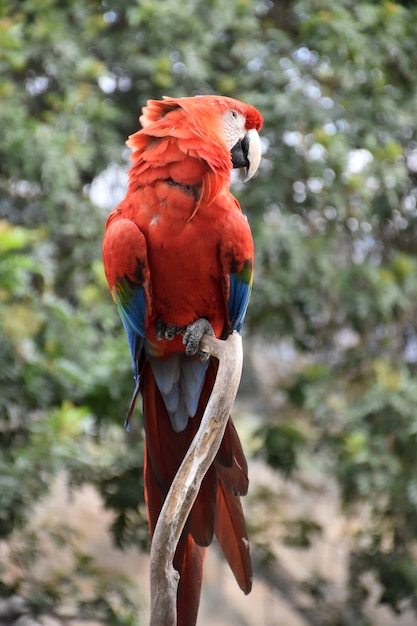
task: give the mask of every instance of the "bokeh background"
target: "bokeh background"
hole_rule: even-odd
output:
[[[139,113],[148,98],[216,92],[248,101],[264,113],[263,160],[258,176],[245,187],[235,181],[234,190],[250,220],[256,245],[256,279],[244,333],[245,369],[234,413],[250,460],[252,486],[245,502],[256,574],[254,594],[244,599],[214,547],[209,558],[200,624],[248,626],[408,626],[417,623],[417,206],[417,10],[415,1],[374,0],[164,0],[0,0],[0,624],[70,626],[82,623],[124,626],[147,623],[147,531],[142,492],[142,436],[139,410],[129,437],[123,431],[123,417],[133,386],[127,345],[103,275],[100,247],[106,215],[123,195],[129,154],[123,141],[138,128]]]

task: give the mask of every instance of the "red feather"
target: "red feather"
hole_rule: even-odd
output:
[[[252,585],[252,570],[247,532],[240,500],[238,496],[232,494],[226,487],[222,479],[220,479],[218,485],[215,519],[215,533],[224,554],[230,566],[241,589],[247,594],[251,591]]]
[[[185,539],[181,540],[178,546],[175,556],[173,565],[177,571],[181,572],[181,576],[177,600],[177,622],[178,626],[195,626],[198,612],[202,580],[203,566],[207,548],[198,546],[194,541],[191,535],[187,535]]]

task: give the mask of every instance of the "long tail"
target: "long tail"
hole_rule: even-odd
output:
[[[252,583],[252,567],[249,553],[247,533],[239,495],[246,495],[248,486],[247,465],[238,436],[230,417],[222,443],[215,460],[205,477],[185,527],[175,555],[174,566],[180,574],[177,603],[177,626],[195,626],[199,604],[203,565],[207,547],[215,534],[239,585],[246,594],[250,592]],[[149,363],[145,364],[142,376],[142,390],[146,439],[145,460],[145,495],[151,534],[153,534],[162,505],[174,477],[198,429],[204,410],[213,387],[217,370],[217,363],[211,359],[206,375],[196,415],[190,419],[187,428],[180,432],[174,432],[161,395],[158,389]]]

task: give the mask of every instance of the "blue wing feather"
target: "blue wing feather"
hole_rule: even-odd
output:
[[[137,396],[139,392],[140,377],[139,372],[139,358],[143,347],[145,332],[146,302],[146,296],[144,288],[133,288],[129,286],[125,280],[120,280],[112,292],[127,337],[132,361],[132,367],[135,383],[135,387],[126,417],[125,422],[125,427],[129,432],[130,428],[129,421],[134,409]]]
[[[129,287],[126,280],[121,279],[113,289],[113,297],[115,301],[124,327],[127,332],[132,332],[144,337],[145,333],[146,301],[145,291],[144,287]]]
[[[231,329],[240,332],[242,327],[251,293],[251,282],[247,282],[242,279],[241,274],[232,274],[228,276],[230,285],[229,290],[228,310]]]

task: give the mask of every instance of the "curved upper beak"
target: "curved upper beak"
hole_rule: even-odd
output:
[[[248,181],[256,172],[259,166],[261,158],[261,144],[258,132],[254,129],[247,131],[243,139],[238,141],[233,147],[231,151],[233,168],[245,168],[246,172],[244,182]]]

